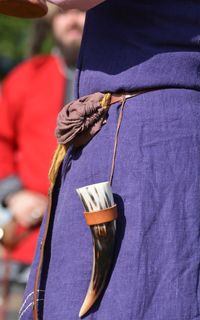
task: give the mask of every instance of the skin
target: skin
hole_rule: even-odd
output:
[[[9,196],[7,200],[7,205],[10,211],[17,222],[24,227],[31,227],[39,223],[40,222],[47,207],[47,197],[42,194],[34,192],[30,190],[22,190],[20,191],[15,193]]]
[[[56,14],[53,18],[52,21],[52,31],[56,40],[59,41],[60,44],[64,46],[72,46],[75,44],[80,47],[81,40],[82,38],[82,34],[85,18],[85,13],[81,11],[74,9],[65,12]]]
[[[48,0],[48,2],[51,2],[57,5],[64,10],[72,8],[77,8],[81,10],[87,10],[105,1],[105,0],[70,0]]]
[[[77,57],[80,46],[82,35],[83,28],[85,17],[85,13],[75,9],[73,10],[69,10],[66,12],[58,13],[53,17],[52,22],[52,30],[54,37],[55,41],[60,49],[62,53],[66,55],[66,60],[70,61],[71,65],[74,64]],[[8,208],[12,214],[15,220],[21,225],[28,228],[32,227],[36,225],[41,221],[45,211],[47,207],[47,197],[42,194],[29,190],[24,189],[18,192],[12,194],[7,197],[6,202]]]
[[[60,50],[65,61],[69,67],[75,67],[78,57],[82,36],[85,19],[85,13],[76,9],[72,9],[65,12],[61,12],[54,15],[51,22],[52,26],[52,32],[55,42]]]

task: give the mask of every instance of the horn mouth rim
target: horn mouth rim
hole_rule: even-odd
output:
[[[90,184],[91,185],[86,185],[86,186],[75,189],[78,191],[76,192],[79,192],[86,189],[90,188],[91,186],[95,186],[102,187],[104,184],[105,186],[108,185],[110,186],[110,183],[107,181],[103,181],[105,182],[96,183],[92,185]]]

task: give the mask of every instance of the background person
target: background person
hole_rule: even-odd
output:
[[[57,7],[52,14],[50,20],[55,45],[52,54],[35,56],[16,67],[4,80],[1,87],[0,106],[0,200],[3,212],[5,207],[19,225],[12,236],[14,240],[17,234],[21,234],[28,230],[28,235],[17,244],[12,250],[6,251],[6,259],[13,262],[10,273],[12,280],[24,283],[27,279],[28,273],[26,267],[32,263],[40,223],[47,206],[47,195],[49,183],[48,178],[48,171],[56,144],[56,140],[54,134],[57,115],[62,105],[73,99],[73,84],[75,72],[75,66],[78,55],[82,34],[85,14],[78,10],[69,10],[62,13]],[[40,24],[39,22],[33,36],[32,52],[38,47],[37,34]]]

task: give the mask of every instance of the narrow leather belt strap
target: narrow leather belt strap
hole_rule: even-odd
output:
[[[110,102],[109,104],[111,105],[118,102],[122,103],[124,100],[134,97],[143,93],[147,91],[144,90],[143,91],[133,92],[121,93],[117,94],[113,93],[111,95]]]
[[[100,224],[112,221],[116,219],[117,219],[117,205],[112,206],[114,207],[107,208],[103,210],[87,212],[84,212],[84,216],[87,224],[89,225],[93,225]]]

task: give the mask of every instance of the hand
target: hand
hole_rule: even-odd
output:
[[[29,228],[36,225],[41,221],[45,211],[47,207],[47,197],[46,197],[42,194],[35,192],[27,190],[22,190],[20,191],[15,193],[11,195],[6,199],[6,203],[8,208],[17,222],[21,225],[27,228]]]

